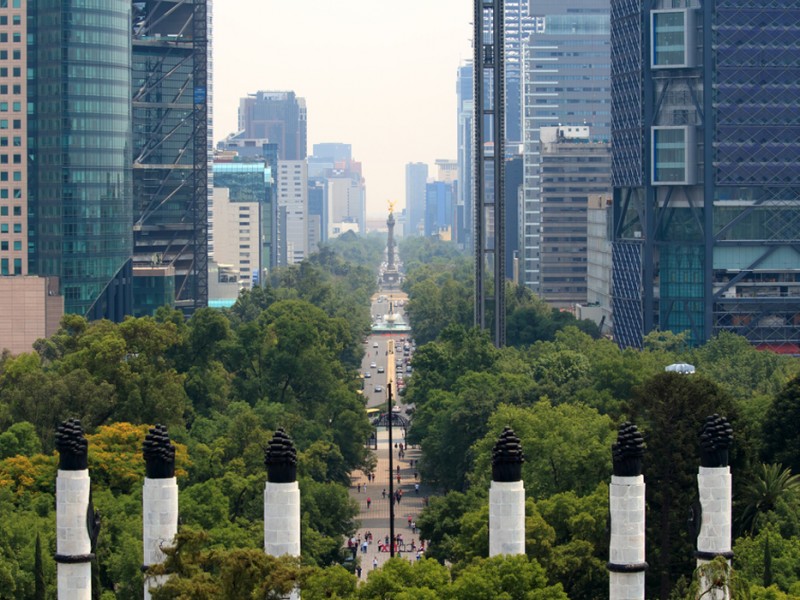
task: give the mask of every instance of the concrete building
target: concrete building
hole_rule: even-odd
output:
[[[426,192],[426,186],[428,178],[428,165],[424,163],[409,163],[406,165],[405,180],[405,192],[406,208],[408,215],[408,220],[405,235],[412,236],[421,235],[424,231]]]
[[[301,160],[307,158],[307,114],[305,100],[296,96],[294,91],[259,91],[240,99],[238,118],[239,133],[234,136],[249,139],[266,139],[278,145],[279,153],[278,158],[282,160]]]
[[[587,301],[587,213],[589,196],[607,193],[610,188],[610,144],[602,142],[592,142],[589,127],[542,127],[540,131],[540,249],[540,280],[539,293],[550,304],[564,309]]]
[[[537,22],[537,28],[523,48],[524,162],[524,198],[521,213],[522,226],[520,239],[521,277],[524,284],[535,292],[546,297],[542,290],[541,271],[542,250],[541,237],[540,157],[539,152],[540,128],[589,126],[592,142],[606,142],[610,140],[611,117],[609,0],[538,0],[532,3],[530,14]]]
[[[603,194],[589,195],[587,209],[587,295],[586,302],[576,306],[576,318],[581,319],[589,319],[597,323],[603,334],[610,334],[613,328],[611,297],[611,280],[612,258],[610,233],[612,218],[612,196]]]
[[[743,335],[754,345],[782,352],[800,353],[800,252],[797,241],[800,230],[800,79],[786,58],[795,54],[800,32],[800,7],[795,0],[776,0],[766,3],[744,3],[727,0],[688,0],[678,5],[661,0],[643,5],[636,0],[612,0],[611,7],[614,220],[613,241],[613,306],[616,341],[622,346],[641,347],[644,336],[652,330],[688,332],[690,342],[698,345],[724,330]]]
[[[308,256],[308,185],[307,164],[304,160],[278,160],[278,168],[277,187],[279,262],[280,265],[289,265],[299,263]]]
[[[214,177],[214,192],[210,216],[209,230],[214,249],[211,258],[220,266],[227,265],[233,267],[239,274],[238,278],[242,287],[246,289],[265,281],[270,269],[277,259],[273,256],[278,250],[275,242],[276,212],[271,167],[263,161],[251,162],[215,162],[213,167]]]
[[[0,354],[5,348],[14,354],[31,351],[33,343],[40,338],[47,338],[56,332],[64,312],[64,298],[59,293],[59,283],[57,278],[19,275],[15,276],[0,277]]]
[[[327,211],[328,215],[327,232],[327,239],[337,237],[348,230],[363,234],[366,232],[366,196],[363,181],[356,180],[351,176],[343,172],[338,174],[333,174],[327,181]]]

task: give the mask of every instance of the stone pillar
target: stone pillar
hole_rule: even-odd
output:
[[[524,458],[519,439],[509,427],[505,427],[493,449],[492,470],[492,480],[489,497],[489,556],[525,554],[525,495],[521,469]]]
[[[91,580],[91,563],[94,559],[93,548],[99,526],[97,516],[91,505],[91,495],[87,456],[88,445],[79,420],[71,419],[59,425],[56,435],[56,447],[60,454],[56,486],[56,517],[57,535],[55,559],[57,563],[57,596],[59,600],[91,600],[92,595]]]
[[[626,422],[620,427],[617,441],[612,447],[613,473],[609,490],[609,518],[610,540],[608,569],[609,573],[609,600],[645,600],[645,572],[648,566],[645,560],[645,486],[642,474],[642,460],[644,452],[644,444],[642,436],[634,424]]]
[[[143,456],[146,463],[146,474],[143,491],[143,568],[145,572],[149,567],[162,563],[165,557],[162,547],[173,543],[178,527],[178,487],[174,472],[175,458],[175,447],[171,444],[167,429],[164,425],[155,425],[146,436],[143,446]],[[150,600],[150,590],[162,586],[169,575],[144,576],[144,600]]]
[[[265,462],[268,472],[268,480],[265,485],[264,498],[264,549],[266,554],[277,557],[285,555],[300,557],[301,552],[300,535],[300,491],[296,480],[297,460],[297,453],[292,441],[282,428],[278,428],[265,453]],[[299,600],[299,592],[295,589],[289,597],[292,600]]]
[[[698,569],[720,556],[725,558],[729,565],[733,555],[731,543],[732,527],[732,478],[728,462],[728,455],[733,436],[733,430],[726,419],[716,414],[706,418],[700,438],[701,448],[701,464],[698,475],[698,489],[700,506],[699,525],[696,556]],[[698,597],[710,600],[729,600],[730,590],[726,584],[714,585],[715,578],[704,575],[700,570]]]

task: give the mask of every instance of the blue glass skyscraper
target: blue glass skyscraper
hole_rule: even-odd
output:
[[[654,2],[646,10],[638,0],[612,0],[612,69],[614,224],[612,292],[616,339],[624,346],[641,346],[643,336],[655,329],[687,332],[691,343],[701,343],[722,330],[741,334],[757,345],[787,352],[800,352],[800,167],[800,65],[796,59],[800,33],[800,7],[795,0],[773,0],[765,3],[734,0],[689,0],[680,3]]]

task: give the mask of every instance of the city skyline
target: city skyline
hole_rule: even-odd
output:
[[[456,157],[456,79],[459,63],[471,59],[471,38],[472,3],[461,0],[445,0],[423,5],[377,3],[372,0],[344,0],[335,4],[318,0],[298,0],[292,3],[271,5],[267,12],[254,0],[237,0],[214,3],[214,140],[219,140],[236,130],[239,98],[260,90],[286,90],[306,99],[308,110],[308,145],[324,142],[351,143],[354,156],[363,163],[366,182],[368,215],[385,213],[388,199],[396,201],[401,208],[405,203],[405,165],[410,162],[425,162],[433,166],[435,159]],[[263,52],[242,52],[242,39],[264,40],[259,45]],[[286,23],[303,23],[303,36]],[[373,82],[368,86],[359,86],[356,81]],[[271,62],[269,56],[278,56],[281,61]]]

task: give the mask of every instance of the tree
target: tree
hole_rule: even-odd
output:
[[[548,584],[545,571],[535,560],[531,560],[524,555],[510,556],[501,555],[487,559],[476,559],[470,564],[453,575],[453,582],[448,591],[447,597],[456,600],[566,600],[568,597],[559,584],[552,586]]]
[[[743,486],[740,501],[743,506],[740,517],[742,529],[752,534],[756,533],[761,528],[763,517],[768,513],[775,510],[781,501],[797,499],[800,492],[800,475],[792,475],[790,469],[783,469],[782,465],[776,464],[767,465],[762,463],[747,483]]]
[[[796,425],[800,420],[800,376],[797,376],[784,386],[767,411],[764,422],[763,432],[764,446],[764,458],[770,462],[782,463],[791,469],[793,473],[800,474],[800,432]]]
[[[645,458],[645,472],[648,483],[646,491],[648,511],[647,522],[648,589],[648,597],[668,598],[672,587],[680,576],[688,577],[694,570],[692,555],[694,544],[684,526],[689,508],[696,499],[696,477],[699,464],[699,433],[705,418],[716,413],[727,417],[736,426],[736,416],[732,401],[719,386],[698,374],[686,375],[670,372],[663,372],[654,376],[638,389],[628,408],[630,417],[643,433],[647,448]]]
[[[546,498],[560,492],[573,491],[580,496],[591,493],[599,483],[607,479],[611,470],[611,445],[615,437],[613,424],[609,418],[586,406],[566,404],[555,406],[543,399],[530,408],[501,405],[489,420],[486,435],[475,446],[472,451],[476,458],[474,470],[470,476],[471,485],[488,489],[491,472],[491,450],[504,426],[510,426],[520,439],[525,458],[523,465],[523,478],[527,493],[537,499]]]

